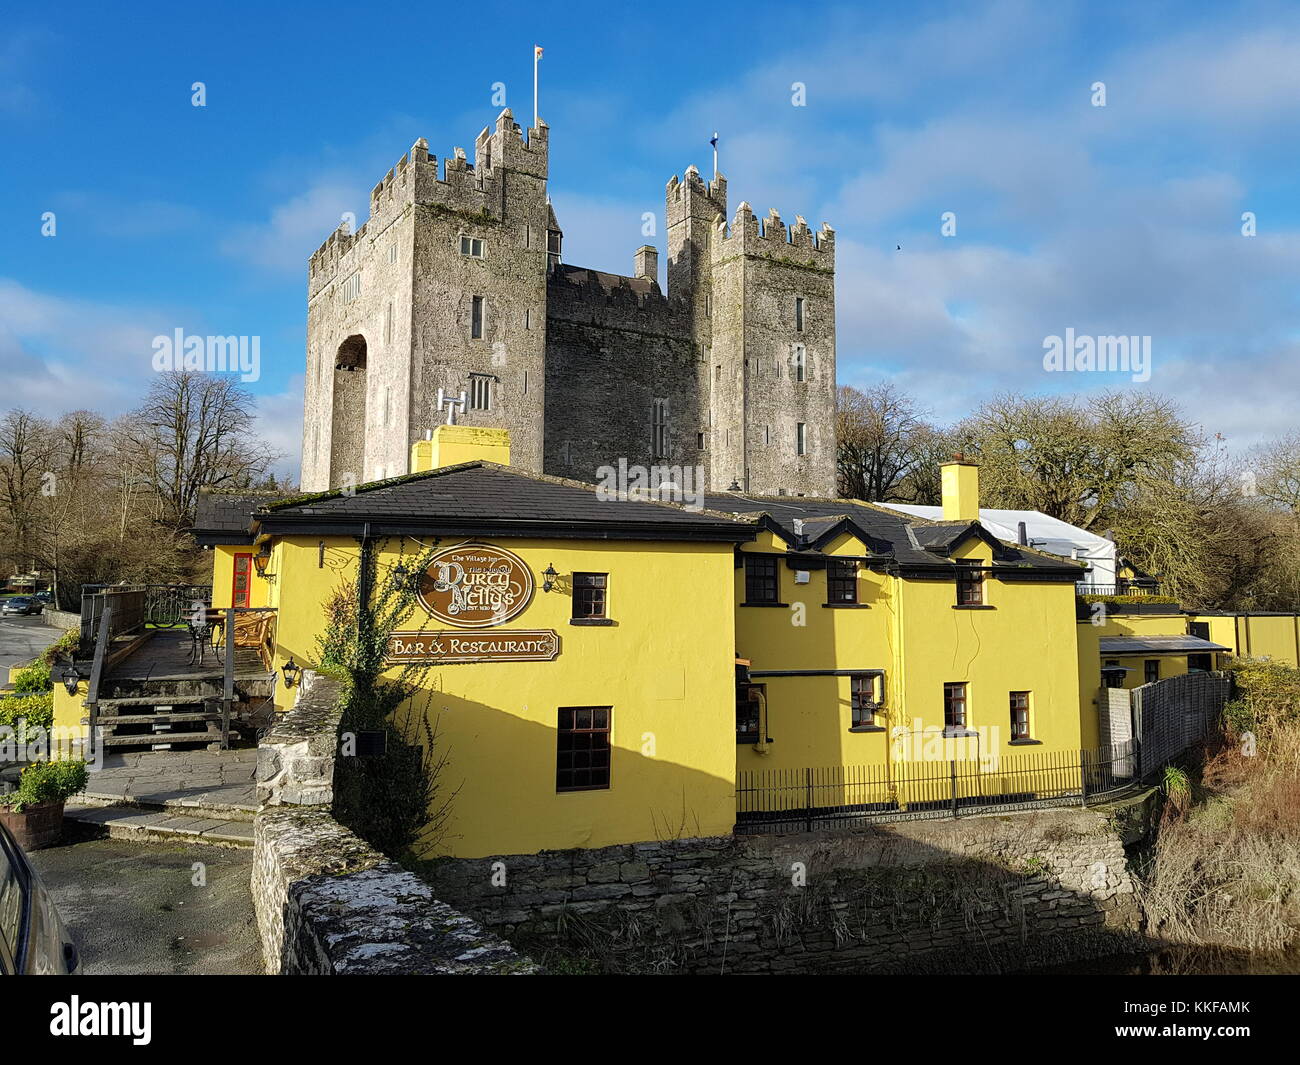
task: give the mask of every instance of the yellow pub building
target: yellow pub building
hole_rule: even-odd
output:
[[[207,495],[194,535],[213,555],[213,607],[266,608],[274,613],[270,658],[277,711],[288,711],[299,693],[286,679],[316,666],[331,599],[357,577],[362,543],[371,545],[381,575],[427,557],[418,600],[390,638],[389,661],[394,672],[418,664],[420,692],[403,711],[426,716],[442,747],[441,789],[452,795],[441,853],[470,857],[724,834],[793,809],[904,810],[966,794],[1036,795],[1077,777],[1080,750],[1100,745],[1097,702],[1105,686],[1141,684],[1157,659],[1159,676],[1218,665],[1217,654],[1238,650],[1242,617],[1187,618],[1174,607],[1096,618],[1076,610],[1080,563],[995,538],[979,522],[978,467],[959,458],[942,467],[943,518],[930,521],[857,500],[709,493],[700,507],[605,492],[590,484],[523,472],[509,466],[509,437],[501,430],[446,424],[413,446],[411,475],[289,500]],[[57,724],[81,721],[83,691],[56,699]],[[1282,642],[1281,626],[1244,619],[1258,646]]]

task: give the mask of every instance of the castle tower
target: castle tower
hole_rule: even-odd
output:
[[[760,221],[747,203],[740,204],[728,231],[719,226],[712,248],[712,377],[709,402],[712,413],[714,454],[710,469],[712,488],[725,491],[733,481],[748,493],[834,496],[836,488],[834,231],[826,223],[814,234],[801,216],[788,228],[774,209]]]
[[[407,473],[410,445],[444,417],[435,410],[438,388],[453,396],[465,391],[469,406],[462,420],[470,424],[511,430],[513,463],[525,469],[541,472],[544,410],[547,247],[551,216],[547,205],[548,129],[541,121],[525,138],[508,109],[477,137],[473,162],[458,148],[441,170],[421,138],[372,191],[370,219],[354,234],[338,231],[311,258],[309,269],[308,360],[302,477],[304,489],[316,490]]]

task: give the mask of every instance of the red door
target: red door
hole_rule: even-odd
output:
[[[252,553],[236,553],[234,557],[231,605],[235,607],[250,607],[250,585],[252,573]]]

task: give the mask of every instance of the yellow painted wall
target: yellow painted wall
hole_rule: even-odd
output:
[[[738,743],[738,770],[757,770],[869,764],[934,757],[934,736],[944,728],[943,684],[960,680],[969,684],[968,726],[980,734],[979,741],[946,742],[943,757],[1000,757],[1076,749],[1081,745],[1073,585],[985,580],[986,609],[955,609],[956,587],[952,580],[901,580],[862,568],[858,598],[868,609],[826,608],[826,571],[813,570],[809,584],[799,586],[783,558],[778,568],[781,607],[737,607],[737,644],[740,656],[751,661],[751,674],[771,670],[886,669],[884,732],[850,732],[849,677],[752,677],[767,688],[769,748]],[[1010,691],[1031,691],[1031,737],[1041,744],[1010,744]],[[991,547],[973,538],[954,551],[954,557],[991,561]],[[865,555],[864,546],[844,536],[830,553]],[[745,546],[745,551],[779,551],[780,542],[772,539]],[[744,601],[744,567],[736,569],[737,603]],[[891,731],[898,726],[907,734],[891,742]]]
[[[213,566],[212,579],[213,583],[212,606],[223,608],[230,606],[232,597],[234,556],[238,553],[256,553],[260,548],[250,545],[216,545],[211,548]],[[258,577],[254,569],[250,578],[250,607],[261,607],[269,605],[270,584],[266,579]]]
[[[439,781],[445,795],[455,791],[446,841],[433,852],[468,857],[728,833],[734,823],[734,617],[731,597],[732,547],[728,544],[667,544],[606,541],[512,540],[482,540],[514,552],[531,567],[539,586],[528,608],[497,629],[554,629],[561,638],[561,653],[554,662],[506,662],[445,665],[430,668],[420,680],[424,691],[407,709],[434,724],[449,761]],[[270,599],[278,608],[276,667],[291,654],[298,663],[315,664],[324,602],[344,578],[354,577],[358,547],[354,539],[329,538],[325,568],[318,568],[318,537],[278,540],[268,570],[275,573]],[[612,769],[610,790],[559,793],[555,791],[557,709],[574,706],[612,706]],[[565,578],[577,570],[609,573],[608,611],[616,626],[570,626],[571,598]],[[550,564],[561,574],[561,586],[544,593],[539,575]],[[445,629],[417,607],[408,628]],[[381,570],[398,562],[396,540],[380,553]],[[421,549],[408,546],[407,563]]]
[[[1254,615],[1244,614],[1231,619],[1233,638],[1218,641],[1234,647],[1237,654],[1243,657],[1266,658],[1293,666],[1297,665],[1297,627],[1299,619],[1292,615]],[[1216,631],[1213,623],[1210,631]]]

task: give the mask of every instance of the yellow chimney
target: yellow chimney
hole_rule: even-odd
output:
[[[457,424],[441,424],[434,429],[430,439],[416,441],[411,447],[410,470],[415,473],[478,460],[510,465],[510,436],[508,430]]]
[[[959,455],[952,460],[941,464],[942,519],[950,521],[976,521],[979,516],[979,484],[978,465]]]

